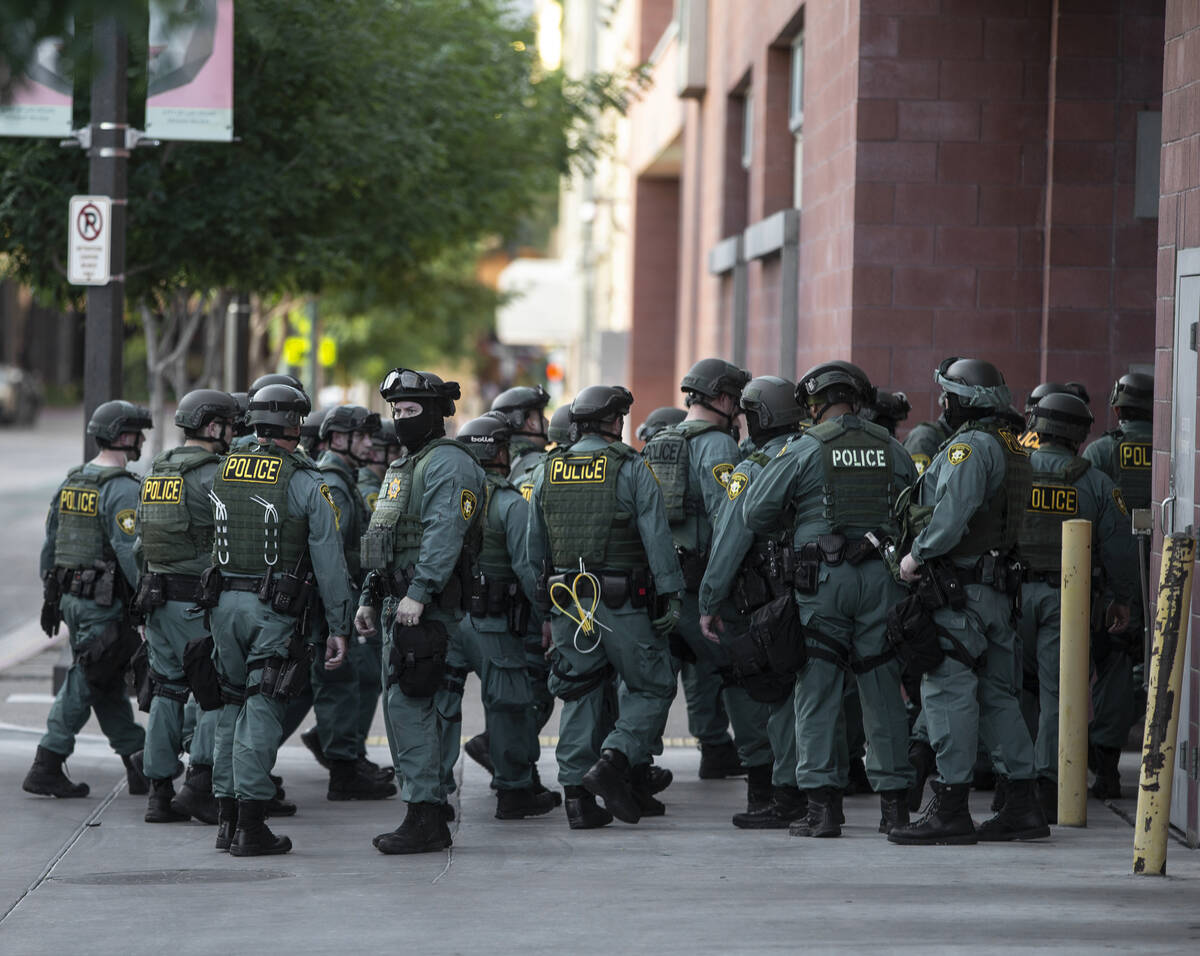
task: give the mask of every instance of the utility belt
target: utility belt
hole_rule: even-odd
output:
[[[685,590],[692,593],[698,593],[708,564],[708,551],[692,549],[676,546],[675,551],[683,577]]]
[[[111,607],[115,601],[124,597],[124,588],[116,560],[97,560],[89,568],[55,568],[54,573],[59,595],[68,594],[93,601],[98,607]]]
[[[415,577],[415,566],[410,565],[405,568],[392,571],[384,569],[375,569],[368,573],[367,584],[372,606],[379,608],[386,597],[403,598],[407,593]],[[434,595],[429,603],[440,610],[447,612],[465,612],[469,610],[469,588],[463,586],[462,560],[460,560],[441,591]]]
[[[468,610],[473,618],[506,618],[509,630],[514,635],[523,635],[528,628],[532,610],[532,606],[522,592],[519,583],[515,580],[490,579],[481,572],[471,578],[468,601]]]
[[[147,572],[142,574],[134,601],[134,606],[143,615],[172,601],[194,602],[199,594],[201,578],[197,576]]]
[[[1061,572],[1054,571],[1050,572],[1042,571],[1035,571],[1031,569],[1024,569],[1022,580],[1027,583],[1042,583],[1058,590],[1061,586]]]
[[[216,607],[222,592],[255,592],[262,603],[268,604],[275,613],[297,618],[299,622],[298,630],[306,632],[319,600],[319,594],[314,574],[303,567],[307,562],[303,559],[295,571],[284,572],[277,575],[270,569],[262,577],[224,576],[216,566],[206,569],[198,580],[198,586],[193,596],[198,606],[207,609]]]
[[[286,657],[274,656],[249,664],[247,670],[251,672],[261,670],[262,674],[258,685],[244,689],[246,698],[260,694],[285,703],[300,696],[310,687],[310,673],[314,655],[312,648],[304,641],[302,633],[297,629],[290,641]]]
[[[653,617],[656,594],[653,575],[647,567],[631,571],[616,569],[588,570],[599,582],[600,589],[599,600],[609,609],[618,610],[628,602],[633,609],[648,609]],[[545,580],[548,590],[556,584],[561,584],[568,588],[574,588],[580,603],[587,607],[595,597],[592,581],[587,577],[579,578],[579,572],[569,571],[551,575]]]
[[[832,533],[818,536],[816,540],[802,545],[793,552],[793,581],[795,589],[804,594],[815,594],[818,589],[820,564],[834,567],[847,563],[855,567],[870,559],[886,560],[880,546],[890,547],[882,533],[872,533],[850,541],[842,533]]]

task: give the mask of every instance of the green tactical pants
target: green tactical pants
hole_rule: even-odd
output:
[[[722,692],[722,679],[716,668],[724,661],[720,649],[707,640],[699,630],[698,593],[682,591],[682,614],[676,638],[684,641],[695,656],[696,661],[686,661],[672,656],[671,661],[675,674],[681,679],[687,708],[689,733],[705,746],[723,745],[730,742],[729,725],[734,724],[734,735],[743,764],[750,758],[757,764],[766,763],[761,753],[765,744],[765,715],[763,720],[761,736],[752,732],[746,718],[755,702],[738,699],[736,694],[746,695],[737,687],[733,708],[739,711],[736,724],[730,708],[729,690]],[[738,740],[739,725],[746,735],[744,740]],[[727,620],[734,616],[730,605],[725,616]]]
[[[451,731],[442,735],[442,782],[448,793],[454,791],[453,769],[458,759],[461,739],[462,680],[472,670],[479,676],[491,757],[495,769],[491,788],[498,790],[528,789],[532,784],[531,768],[538,755],[535,705],[531,683],[525,662],[523,640],[509,633],[503,620],[467,616],[452,633],[447,660],[448,681],[436,698],[437,713]]]
[[[977,672],[949,654],[937,668],[925,674],[922,680],[923,710],[941,781],[948,784],[971,783],[978,744],[981,738],[997,772],[1017,781],[1035,778],[1033,745],[1018,704],[1020,681],[1010,599],[987,585],[967,584],[968,604],[962,612],[945,607],[934,612],[934,622],[951,633],[972,657],[984,659]],[[951,650],[953,646],[943,638],[942,649]]]
[[[770,710],[767,726],[767,732],[773,756],[773,765],[772,782],[774,786],[796,787],[797,761],[796,726],[793,688],[786,698],[778,702],[768,705]]]
[[[447,794],[441,782],[442,734],[460,734],[460,724],[441,719],[436,711],[436,697],[410,697],[393,684],[384,690],[385,708],[385,723],[397,778],[400,782],[402,799],[409,803],[445,803]],[[386,674],[392,645],[392,637],[396,627],[394,619],[399,599],[390,596],[383,601],[379,628],[383,635],[383,661]],[[458,626],[459,616],[438,609],[431,604],[426,606],[421,619],[441,621],[452,638]]]
[[[861,664],[866,669],[855,675],[861,701],[863,726],[868,743],[864,762],[871,785],[877,792],[908,788],[914,774],[907,758],[908,722],[901,691],[899,662],[893,657],[880,661],[888,648],[885,634],[887,609],[901,599],[903,593],[881,561],[867,561],[859,565],[822,566],[816,594],[795,594],[800,618],[804,627],[824,637],[825,643],[808,638],[809,661],[797,676],[794,696],[797,757],[796,784],[804,791],[821,787],[844,788],[848,766],[844,704],[848,663]],[[835,663],[821,655],[837,654],[844,663]],[[835,652],[826,642],[833,642],[841,649]]]
[[[524,651],[527,670],[530,676],[531,686],[534,698],[536,732],[539,734],[549,721],[554,710],[555,698],[548,686],[550,670],[543,648],[539,622],[531,625],[531,629],[524,637]]]
[[[219,712],[214,751],[213,789],[215,796],[260,801],[272,800],[277,789],[269,777],[282,738],[285,703],[272,697],[248,693],[243,704],[227,703]],[[250,689],[258,686],[263,670],[250,666],[271,657],[286,657],[297,619],[274,612],[252,592],[230,592],[222,593],[218,606],[209,613],[216,648],[215,661],[219,675],[230,685]]]
[[[323,654],[313,661],[311,669],[312,704],[321,747],[327,759],[339,761],[355,761],[359,755],[359,678],[356,668],[355,639],[351,637],[346,659],[340,668],[330,671],[324,668]]]
[[[576,648],[576,622],[555,610],[551,619],[556,662],[550,678],[550,690],[564,699],[560,718],[559,743],[556,752],[559,768],[559,782],[564,786],[581,786],[584,774],[599,758],[601,749],[614,749],[625,755],[632,766],[647,763],[661,739],[675,690],[675,680],[668,643],[653,630],[645,609],[635,609],[627,602],[616,611],[602,605],[597,610],[597,619],[612,630],[598,629],[599,643],[589,651],[598,637],[579,633]],[[610,732],[597,745],[598,729],[608,721],[609,665],[619,678],[618,716]],[[578,696],[581,685],[575,678],[596,674],[595,686]]]
[[[1112,635],[1113,640],[1106,657],[1094,660],[1094,681],[1091,688],[1093,717],[1089,725],[1089,741],[1092,745],[1120,749],[1124,747],[1130,729],[1137,718],[1137,702],[1138,686],[1134,676],[1133,659],[1123,644],[1124,635]],[[1136,639],[1141,640],[1139,628]]]
[[[182,731],[182,748],[189,753],[191,765],[212,766],[216,727],[219,717],[219,710],[207,712],[208,721],[199,720],[206,714],[195,701],[194,697],[190,697],[184,707]]]
[[[93,709],[105,735],[116,753],[125,756],[142,749],[145,735],[142,727],[135,720],[123,680],[102,688],[94,687],[87,682],[78,663],[78,655],[85,646],[100,635],[111,621],[119,619],[124,613],[120,602],[109,608],[100,608],[91,600],[65,594],[60,603],[62,618],[68,629],[73,659],[47,717],[47,731],[40,741],[40,746],[67,757],[73,752],[76,736],[86,723]]]
[[[1022,607],[1021,628],[1023,665],[1026,670],[1037,675],[1036,728],[1034,739],[1034,763],[1037,776],[1057,781],[1059,728],[1060,618],[1060,590],[1044,582],[1031,581],[1022,584]]]
[[[202,610],[192,610],[193,601],[171,601],[151,611],[146,620],[145,633],[151,669],[166,680],[167,689],[186,696],[189,689],[183,670],[183,655],[189,641],[206,637],[208,633]],[[156,693],[152,700],[147,722],[143,762],[145,775],[152,779],[168,779],[174,774],[177,759],[183,748],[185,701]],[[199,740],[200,748],[191,750],[191,763],[196,764],[211,764],[213,735],[218,718],[218,711],[205,712],[197,708],[193,742]]]
[[[350,637],[350,658],[358,679],[358,711],[356,725],[358,756],[366,756],[366,740],[370,733],[381,695],[383,675],[382,656],[382,641],[378,635],[364,641],[356,635]]]

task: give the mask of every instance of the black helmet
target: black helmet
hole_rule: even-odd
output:
[[[798,401],[796,385],[792,382],[776,375],[757,376],[747,384],[742,393],[740,404],[745,413],[747,425],[752,440],[757,444],[764,438],[795,430],[797,425],[808,417],[807,408]]]
[[[944,360],[934,374],[934,379],[946,395],[948,417],[956,427],[967,418],[1003,409],[1011,404],[1011,393],[997,367],[990,362],[976,359],[955,357]],[[960,410],[951,414],[950,398]],[[972,413],[963,413],[961,409],[970,409]]]
[[[669,406],[664,406],[656,409],[650,413],[642,424],[637,429],[636,436],[639,441],[646,442],[663,429],[682,422],[687,414],[684,410]]]
[[[571,421],[571,405],[567,403],[558,407],[550,417],[547,429],[547,439],[560,445],[566,445],[573,441]]]
[[[1031,428],[1040,438],[1055,437],[1063,439],[1076,449],[1086,438],[1094,419],[1093,415],[1085,403],[1077,397],[1067,392],[1049,394],[1041,399],[1031,413]]]
[[[1086,404],[1090,404],[1090,396],[1086,387],[1083,383],[1074,381],[1069,381],[1064,384],[1063,388],[1067,393],[1072,394],[1079,398]]]
[[[355,432],[364,432],[370,435],[379,430],[381,423],[379,414],[359,405],[343,404],[330,408],[319,426],[319,437],[325,441],[332,432],[348,433]]]
[[[305,442],[307,447],[309,442],[314,444],[321,439],[321,425],[331,409],[328,407],[312,410],[304,419],[301,424],[301,437]]]
[[[1129,372],[1119,378],[1115,384],[1110,395],[1109,404],[1120,410],[1132,410],[1144,413],[1147,418],[1153,413],[1154,387],[1153,377],[1144,373]]]
[[[174,419],[176,425],[188,433],[201,429],[216,419],[234,422],[240,415],[239,407],[236,399],[228,393],[212,389],[196,389],[185,394],[179,402]]]
[[[590,423],[607,420],[627,414],[634,400],[630,391],[622,386],[593,385],[585,388],[576,397],[570,405],[570,422],[579,424]]]
[[[139,432],[153,427],[149,409],[124,400],[111,400],[100,405],[93,411],[86,429],[87,434],[96,438],[97,444],[103,447],[109,447],[118,440],[121,434],[129,432]],[[130,457],[134,460],[138,459],[136,454]]]
[[[1041,399],[1051,394],[1070,393],[1070,390],[1065,385],[1052,382],[1046,382],[1038,385],[1030,392],[1025,405],[1025,411],[1027,415],[1031,412]]]
[[[544,432],[524,432],[525,418],[529,412],[543,410],[549,401],[550,395],[539,385],[534,387],[518,386],[510,388],[499,394],[491,403],[491,411],[502,414],[512,430],[512,434],[544,438]]]
[[[298,432],[303,419],[309,412],[308,399],[301,390],[286,384],[268,384],[255,391],[250,400],[247,418],[249,424],[259,436],[274,437],[284,437],[287,431],[294,429]]]
[[[715,399],[721,394],[727,394],[737,400],[751,377],[748,372],[731,363],[719,358],[706,358],[695,363],[681,381],[680,386],[682,392],[702,396],[709,399]]]
[[[306,407],[304,414],[307,415],[312,409],[312,405],[301,381],[292,375],[281,373],[271,373],[260,376],[252,382],[248,390],[248,398],[252,400],[259,390],[270,385],[287,385],[299,391],[304,399]]]
[[[376,431],[371,434],[371,442],[374,447],[385,449],[390,446],[398,446],[401,444],[398,440],[393,420],[389,418],[385,420],[381,419],[379,427]]]
[[[873,404],[876,396],[876,390],[863,370],[850,362],[837,360],[819,364],[809,369],[799,381],[795,389],[795,399],[808,405],[817,395],[822,398],[821,404],[845,403],[860,407]]]
[[[885,428],[894,435],[897,424],[905,420],[911,410],[911,405],[904,391],[892,392],[879,389],[873,404],[861,409],[861,418],[874,422]]]
[[[236,438],[249,434],[252,430],[246,421],[246,416],[248,411],[249,397],[247,392],[235,392],[230,395],[236,401],[238,408],[238,413],[234,421],[234,427],[233,431]]]
[[[455,400],[461,398],[461,391],[457,382],[445,382],[433,372],[424,372],[403,368],[395,368],[386,375],[380,386],[380,394],[387,402],[406,401],[413,401],[440,412],[442,417],[448,417],[455,414]]]
[[[513,428],[503,412],[493,410],[464,424],[455,435],[455,439],[468,447],[481,464],[492,464],[508,449],[508,443],[514,433]]]

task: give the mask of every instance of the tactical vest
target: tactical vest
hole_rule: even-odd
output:
[[[981,431],[991,435],[997,440],[1005,459],[1005,478],[1001,491],[989,499],[971,516],[964,534],[953,550],[949,552],[949,557],[973,557],[994,550],[1006,555],[1018,544],[1030,491],[1032,472],[1029,456],[1021,446],[1017,437],[995,420],[967,422],[952,438],[966,431]]]
[[[512,489],[512,485],[502,476],[487,471],[484,493],[483,511],[478,520],[482,529],[481,544],[477,560],[477,570],[490,581],[512,584],[516,579],[507,545],[507,537],[499,507],[493,511],[491,504],[502,489]]]
[[[556,449],[547,456],[542,487],[542,507],[550,539],[552,563],[558,569],[577,569],[581,558],[587,570],[597,571],[602,569],[625,570],[645,569],[648,562],[634,515],[617,510],[616,488],[620,469],[625,462],[638,459],[637,453],[621,442],[614,442],[602,448],[591,451]]]
[[[353,515],[340,515],[339,519],[342,523],[353,521],[354,534],[343,536],[345,560],[353,580],[359,581],[361,573],[360,549],[361,545],[361,534],[369,522],[370,514],[366,504],[358,493],[355,474],[350,471],[349,467],[330,453],[329,459],[322,455],[322,462],[316,467],[324,474],[337,475],[341,480],[351,504]]]
[[[668,522],[672,525],[679,524],[690,515],[700,514],[704,511],[702,499],[692,495],[690,489],[689,462],[689,440],[706,432],[719,429],[716,424],[702,421],[689,421],[665,428],[652,437],[643,449],[642,454],[654,473],[662,491]]]
[[[247,451],[228,454],[215,475],[213,485],[214,535],[212,555],[214,565],[231,574],[260,575],[270,569],[280,572],[295,570],[307,548],[308,516],[292,516],[288,507],[288,489],[295,473],[300,470],[317,471],[308,459],[269,443]]]
[[[440,438],[426,444],[417,454],[399,459],[392,463],[384,477],[374,511],[360,545],[361,566],[366,570],[403,569],[417,563],[423,534],[421,510],[424,488],[424,477],[433,449],[447,445],[470,457],[470,452],[462,445],[450,438]],[[463,550],[471,548],[470,529]],[[471,530],[479,527],[478,521],[472,516]]]
[[[1062,522],[1079,517],[1079,497],[1077,483],[1090,467],[1090,463],[1081,457],[1061,458],[1061,464],[1054,468],[1033,470],[1031,488],[1020,538],[1021,559],[1032,571],[1046,573],[1061,573]]]
[[[1152,445],[1148,442],[1133,439],[1119,428],[1109,433],[1113,440],[1114,463],[1117,473],[1114,477],[1128,508],[1146,508],[1150,506],[1151,498],[1151,477]]]
[[[114,555],[104,528],[104,517],[100,510],[101,488],[109,481],[120,476],[133,477],[122,467],[108,467],[89,472],[83,464],[70,470],[66,480],[59,489],[57,498],[58,516],[55,543],[55,566],[62,568],[91,568],[97,561],[113,559]]]
[[[166,570],[165,566],[196,562],[194,573],[199,575],[209,564],[213,543],[213,508],[205,490],[195,476],[189,477],[197,468],[220,461],[220,456],[202,449],[180,446],[157,455],[142,483],[137,510],[138,526],[148,569],[154,573]]]
[[[865,532],[883,528],[893,533],[892,507],[896,492],[890,449],[890,435],[884,427],[850,416],[844,416],[809,428],[805,433],[822,444],[823,492],[824,516],[834,533]]]

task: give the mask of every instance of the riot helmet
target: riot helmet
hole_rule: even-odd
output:
[[[572,431],[570,402],[558,407],[550,417],[547,429],[547,440],[561,446],[569,444],[575,440]]]
[[[201,438],[199,432],[216,419],[225,422],[232,426],[241,415],[237,400],[229,393],[212,389],[196,389],[185,394],[178,404],[175,416],[175,424],[182,429],[187,437],[193,439]],[[203,440],[217,442],[222,452],[229,450],[223,431],[219,438],[203,438]]]
[[[1090,405],[1090,395],[1086,387],[1083,383],[1074,381],[1069,381],[1063,384],[1063,390],[1070,394],[1072,394],[1079,398],[1086,404]]]
[[[445,435],[445,418],[455,414],[455,400],[462,397],[458,382],[445,382],[434,373],[397,367],[387,374],[380,387],[380,395],[393,406],[393,420],[398,440],[411,454],[417,452],[429,442]],[[403,416],[395,405],[401,402],[411,402],[420,406],[420,413]]]
[[[934,380],[942,389],[942,398],[948,423],[955,430],[967,421],[991,416],[1010,405],[1012,400],[1011,393],[997,367],[987,361],[968,358],[955,357],[944,360],[934,373]]]
[[[751,378],[748,372],[731,363],[719,358],[705,358],[695,363],[681,381],[680,388],[685,395],[685,405],[689,408],[696,404],[706,408],[725,418],[727,429],[731,431],[742,391]],[[728,395],[733,399],[734,409],[729,413],[722,412],[712,404],[721,395]]]
[[[124,451],[129,461],[139,460],[141,451],[142,431],[153,427],[149,409],[124,400],[111,400],[100,405],[93,411],[86,429],[87,434],[94,437],[98,446],[104,449]],[[134,445],[116,444],[125,433],[137,434]]]
[[[300,430],[301,440],[310,455],[314,453],[321,440],[320,428],[330,409],[327,407],[311,411],[302,421]]]
[[[230,394],[236,402],[238,407],[238,413],[233,424],[233,431],[234,437],[241,437],[250,434],[252,430],[245,419],[248,411],[249,397],[247,392],[235,392]]]
[[[1028,416],[1041,399],[1051,394],[1068,393],[1071,391],[1065,385],[1053,382],[1045,382],[1038,385],[1030,392],[1025,405],[1025,412]]]
[[[907,418],[912,406],[903,391],[892,392],[878,389],[874,403],[863,407],[860,414],[863,419],[874,422],[885,428],[894,436],[899,423]]]
[[[252,382],[248,390],[248,398],[252,400],[258,391],[265,387],[272,385],[287,385],[299,391],[304,399],[306,406],[304,413],[306,416],[312,409],[312,405],[301,381],[294,376],[283,373],[269,373],[260,376]]]
[[[637,428],[636,435],[638,441],[647,442],[656,434],[666,428],[682,422],[686,416],[686,411],[670,406],[664,406],[656,409],[650,413],[642,424]]]
[[[551,396],[539,385],[534,387],[520,386],[512,387],[499,394],[491,403],[491,411],[501,414],[510,427],[513,436],[523,436],[547,440],[544,410]],[[538,412],[541,431],[526,430],[526,421],[530,412]]]
[[[1031,413],[1031,428],[1038,436],[1039,442],[1044,443],[1049,439],[1058,440],[1075,451],[1086,438],[1095,418],[1083,400],[1067,392],[1049,394],[1041,399]]]
[[[292,386],[284,384],[269,384],[255,391],[250,400],[247,420],[258,436],[290,439],[299,437],[302,420],[309,413],[309,402],[303,392]]]
[[[622,435],[603,430],[603,424],[627,415],[633,402],[633,397],[630,391],[622,386],[595,385],[586,387],[576,397],[570,406],[570,422],[577,427],[580,433],[596,433],[619,441]]]
[[[793,432],[808,415],[808,409],[798,401],[796,387],[794,383],[778,376],[767,375],[755,377],[747,384],[742,393],[740,404],[744,413],[750,437],[756,446],[760,446],[774,436]]]
[[[1154,395],[1154,381],[1152,376],[1144,373],[1128,372],[1118,379],[1110,393],[1109,404],[1118,410],[1118,418],[1125,420],[1148,420],[1152,419]]]
[[[455,439],[468,447],[480,464],[486,467],[497,467],[508,469],[508,443],[515,432],[504,412],[493,410],[464,424],[455,435]]]
[[[863,370],[851,362],[836,360],[819,364],[809,369],[799,381],[795,390],[796,401],[804,403],[810,411],[813,423],[819,423],[829,407],[835,404],[848,404],[856,412],[864,406],[872,404],[875,400],[876,390]]]

